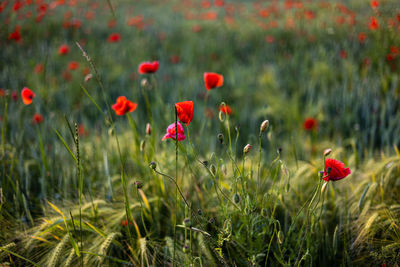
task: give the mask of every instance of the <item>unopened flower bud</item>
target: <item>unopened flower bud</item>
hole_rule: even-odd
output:
[[[333,150],[329,148],[324,150],[324,155],[325,157],[329,155],[332,151]]]
[[[150,123],[147,123],[146,126],[146,135],[151,135],[151,127]]]
[[[328,182],[325,182],[322,187],[321,189],[321,193],[323,193],[325,190],[328,184]]]
[[[108,131],[109,136],[113,136],[114,134],[114,129],[113,128],[109,128]]]
[[[92,79],[93,75],[90,73],[88,74],[84,77],[85,84],[86,83],[90,80]]]
[[[217,136],[220,143],[223,144],[224,138],[223,134],[221,133],[219,133],[218,136]]]
[[[144,77],[141,81],[141,86],[143,87],[147,87],[147,86],[149,83],[147,79],[145,78]]]
[[[137,189],[141,189],[143,186],[142,182],[138,181],[136,181],[135,184],[137,188]]]
[[[237,193],[235,193],[233,197],[233,200],[235,204],[238,204],[239,203],[241,199],[239,194]]]
[[[244,147],[243,152],[245,154],[246,154],[251,150],[251,146],[252,145],[248,144]]]
[[[260,133],[262,133],[268,129],[269,125],[269,120],[265,120],[261,123],[260,128]]]
[[[216,174],[216,167],[212,164],[211,163],[210,170],[210,171],[214,177]]]
[[[190,218],[185,218],[183,222],[183,224],[187,227],[191,227],[192,226]]]
[[[142,140],[140,143],[140,151],[144,151],[145,147],[145,140]]]
[[[155,170],[157,166],[157,165],[154,161],[150,163],[149,166],[151,169]]]

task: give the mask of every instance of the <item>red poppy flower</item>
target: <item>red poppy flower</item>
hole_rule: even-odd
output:
[[[168,126],[167,131],[162,140],[163,141],[167,139],[171,139],[175,140],[175,123],[173,123]],[[177,123],[177,133],[178,141],[181,141],[185,139],[186,138],[184,134],[184,130],[182,125],[178,122]]]
[[[215,73],[209,72],[205,72],[203,76],[204,78],[205,86],[207,90],[210,90],[217,87],[221,87],[223,85],[224,79],[223,75],[222,75]]]
[[[121,39],[121,35],[118,33],[113,33],[111,34],[110,34],[108,38],[108,42],[111,43],[119,42]]]
[[[175,104],[176,110],[180,121],[184,123],[188,126],[191,121],[192,121],[193,115],[193,101],[183,101],[185,102],[180,102]]]
[[[341,55],[339,56],[343,59],[346,59],[347,57],[347,52],[345,50],[341,50],[339,54]]]
[[[18,99],[18,93],[15,91],[13,91],[11,95],[14,102],[15,100],[15,103]]]
[[[79,63],[75,61],[71,61],[70,63],[69,61],[68,68],[70,70],[75,70],[79,68]]]
[[[364,33],[362,32],[358,34],[358,39],[360,43],[364,43],[365,39],[366,41],[367,35]]]
[[[35,94],[28,88],[26,87],[25,86],[21,92],[21,95],[23,102],[25,105],[29,105],[31,104],[33,99],[35,96]]]
[[[375,0],[373,0],[373,2],[372,0],[370,4],[373,9],[375,9],[379,6],[379,2]]]
[[[114,109],[116,114],[120,116],[125,114],[128,112],[132,112],[137,108],[137,104],[131,101],[127,100],[125,96],[121,96],[119,97],[118,97],[116,102],[113,106],[112,104],[112,109]]]
[[[34,71],[35,73],[39,73],[43,72],[43,64],[39,63],[35,66]]]
[[[221,111],[226,114],[231,115],[233,112],[232,108],[230,106],[226,105],[220,105],[218,109],[221,113]]]
[[[34,124],[38,124],[42,123],[44,119],[43,117],[44,116],[38,113],[35,113],[33,117],[33,122]]]
[[[155,73],[158,69],[159,67],[159,63],[158,61],[154,61],[152,62],[144,62],[140,64],[138,68],[138,72],[141,74]]]
[[[345,164],[337,160],[328,158],[325,161],[324,177],[322,178],[326,181],[335,181],[340,180],[348,176],[351,172],[349,168],[345,168]]]
[[[318,126],[318,121],[314,118],[307,118],[304,120],[303,127],[304,129],[308,131],[316,130]]]
[[[69,53],[69,46],[65,44],[64,44],[60,46],[58,50],[58,54],[61,55],[65,55]]]
[[[16,27],[15,31],[9,34],[9,35],[8,39],[10,40],[14,40],[16,42],[20,42],[22,38],[21,35],[19,27]]]
[[[375,30],[379,28],[379,24],[377,19],[375,17],[371,17],[370,19],[369,28],[371,30]]]

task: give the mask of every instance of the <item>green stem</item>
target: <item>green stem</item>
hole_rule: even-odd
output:
[[[176,254],[177,236],[176,229],[177,221],[178,191],[178,142],[178,129],[177,125],[178,121],[177,110],[175,106],[175,178],[176,180],[173,179],[176,185],[175,194],[175,207],[174,226],[174,240],[173,259],[173,266],[175,266]],[[179,189],[179,191],[184,199],[183,195]],[[187,204],[186,200],[185,201]]]

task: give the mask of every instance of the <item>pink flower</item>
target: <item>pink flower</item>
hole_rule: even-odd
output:
[[[163,138],[162,139],[163,141],[167,139],[171,138],[175,140],[175,123],[173,123],[168,126],[167,131]],[[181,141],[185,139],[186,138],[184,134],[184,129],[180,122],[177,122],[177,128],[178,132],[177,133],[178,141]]]

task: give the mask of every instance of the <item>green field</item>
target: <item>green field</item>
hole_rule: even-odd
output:
[[[0,0],[0,266],[400,266],[400,15],[400,3],[396,0],[367,1],[363,0],[333,1],[133,0]]]

